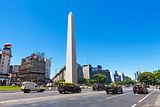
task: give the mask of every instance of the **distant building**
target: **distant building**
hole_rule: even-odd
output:
[[[49,59],[45,58],[45,76],[46,82],[49,82],[50,80],[51,67],[51,59]]]
[[[121,72],[117,72],[120,77],[121,77],[121,81],[125,80],[125,75]]]
[[[114,83],[115,81],[114,77],[114,73],[112,72],[110,72],[111,82]]]
[[[4,48],[1,50],[0,48],[0,85],[7,85],[8,84],[10,79],[9,76],[10,61],[11,61],[12,54],[11,50],[12,46],[10,43],[6,43],[5,45],[4,43]]]
[[[22,66],[18,65],[11,65],[9,70],[10,80],[9,85],[20,85],[21,83],[21,81],[19,75],[20,67]]]
[[[92,72],[92,67],[89,63],[88,65],[84,65],[83,68],[83,77],[86,79],[91,79],[93,75]]]
[[[64,67],[59,70],[59,71],[52,79],[53,82],[56,82],[60,80],[65,80],[64,76],[65,77],[66,70],[66,66],[64,66]],[[77,64],[77,72],[78,82],[80,85],[83,81],[83,75],[82,66],[79,64]]]
[[[79,64],[77,64],[77,71],[78,83],[81,84],[82,84],[84,79],[83,72],[83,67]]]
[[[105,83],[108,84],[112,82],[110,72],[109,70],[104,70],[103,71],[102,66],[98,65],[97,66],[96,68],[92,68],[93,70],[93,75],[98,74],[102,74],[106,76],[106,80]]]
[[[121,81],[121,76],[119,75],[117,71],[115,71],[114,78],[115,82],[121,82],[122,80]]]
[[[56,82],[60,80],[66,80],[64,79],[66,67],[65,66],[61,69],[60,70],[52,79],[53,82]]]
[[[10,73],[19,73],[20,69],[21,66],[19,65],[10,65],[9,72]]]
[[[22,58],[21,65],[21,66],[19,74],[20,78],[23,81],[21,82],[26,81],[30,81],[35,82],[39,84],[41,84],[45,83],[45,62],[44,53],[39,53],[35,54],[31,54],[33,55],[27,57],[23,59]]]
[[[135,78],[136,81],[141,73],[140,71],[136,71],[136,72],[135,74],[134,72]]]

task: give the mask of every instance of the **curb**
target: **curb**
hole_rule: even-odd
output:
[[[10,93],[21,92],[20,90],[16,91],[18,90],[14,91],[0,91],[0,93]]]

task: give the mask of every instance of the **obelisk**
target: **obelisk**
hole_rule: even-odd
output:
[[[76,46],[75,41],[74,26],[74,17],[71,11],[68,16],[68,24],[67,39],[67,45],[66,60],[66,68],[65,77],[65,81],[68,82],[77,83],[78,79],[77,81],[77,72],[76,57]]]

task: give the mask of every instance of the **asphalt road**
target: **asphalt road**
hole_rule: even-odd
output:
[[[0,107],[148,107],[148,105],[154,105],[158,96],[160,93],[160,92],[155,90],[151,90],[150,89],[149,94],[133,94],[132,89],[124,89],[124,94],[106,94],[106,92],[104,91],[97,91],[93,92],[92,90],[82,90],[82,93],[74,94],[60,94],[56,91],[47,91],[43,93],[35,93],[37,92],[27,93],[25,94],[21,92],[13,93],[0,93]]]

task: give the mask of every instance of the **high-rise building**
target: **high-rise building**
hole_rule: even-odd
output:
[[[0,48],[0,85],[7,85],[8,84],[10,79],[9,76],[10,63],[12,55],[12,54],[11,50],[12,46],[10,43],[6,43],[5,45],[4,43],[4,48],[1,50]]]
[[[120,72],[117,72],[120,77],[121,77],[121,81],[125,80],[125,76],[124,73]]]
[[[114,73],[112,72],[110,72],[111,82],[114,83],[115,82]]]
[[[74,18],[72,12],[70,12],[68,16],[68,30],[67,34],[68,32],[67,37],[67,45],[66,60],[66,65],[65,80],[67,82],[71,82],[76,83],[78,82],[77,73],[76,53],[76,46],[75,42],[74,27]]]
[[[5,45],[4,43],[4,47],[0,52],[0,74],[8,74],[9,72],[10,63],[12,55],[11,50],[12,45],[10,43],[6,43]]]
[[[84,65],[83,68],[83,77],[86,79],[91,79],[92,77],[92,67],[89,63],[88,65]]]
[[[117,71],[115,71],[114,78],[115,82],[121,82],[122,80],[121,81],[121,76],[119,75]]]
[[[49,59],[45,58],[45,76],[46,82],[49,82],[50,80],[51,67],[51,59]]]
[[[77,64],[77,70],[78,82],[80,84],[82,84],[84,79],[83,74],[83,67],[79,64]]]

